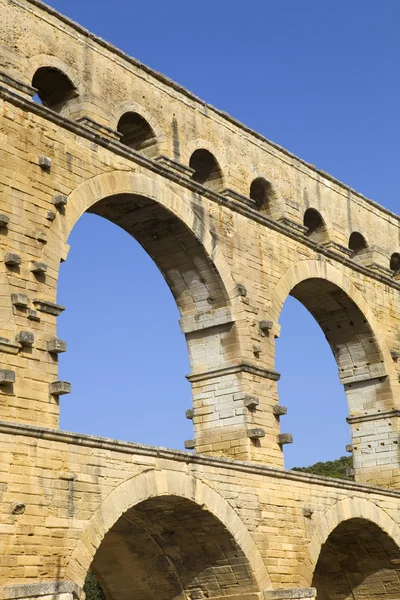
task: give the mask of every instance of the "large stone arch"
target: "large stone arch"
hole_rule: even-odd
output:
[[[371,501],[361,498],[346,498],[336,503],[322,514],[314,525],[312,535],[306,551],[306,557],[303,563],[300,564],[298,572],[302,585],[306,586],[311,584],[315,568],[323,545],[327,540],[330,534],[342,523],[352,519],[364,519],[376,525],[390,537],[400,548],[400,528],[388,513]]]
[[[203,247],[207,255],[214,265],[225,288],[230,304],[236,305],[238,297],[236,285],[230,272],[230,268],[224,256],[210,232],[205,214],[202,219],[194,208],[190,192],[171,182],[167,186],[164,179],[156,174],[151,176],[138,172],[121,170],[101,174],[83,182],[68,195],[68,210],[66,216],[60,223],[63,241],[66,243],[72,229],[81,216],[85,212],[95,204],[106,197],[128,194],[134,194],[148,198],[161,205],[180,220],[192,233]]]
[[[347,498],[338,502],[324,513],[317,521],[307,552],[306,560],[300,565],[299,574],[302,583],[310,582],[320,592],[323,599],[353,597],[352,592],[358,590],[364,598],[367,591],[368,598],[382,598],[382,590],[387,589],[388,598],[397,598],[400,590],[400,582],[396,567],[400,551],[400,528],[388,514],[372,502],[364,498]]]
[[[271,585],[269,574],[259,551],[249,532],[235,511],[221,495],[208,485],[193,475],[183,472],[164,470],[160,471],[151,469],[127,480],[111,492],[95,512],[87,524],[70,558],[66,571],[66,579],[74,582],[82,588],[86,574],[101,543],[107,533],[118,520],[122,516],[130,509],[150,499],[169,497],[174,497],[190,501],[203,511],[207,511],[220,522],[235,542],[245,557],[255,582],[255,592],[270,589]]]
[[[268,310],[270,316],[273,320],[278,321],[284,302],[297,285],[309,279],[320,279],[331,283],[344,292],[358,308],[365,317],[376,339],[383,360],[386,373],[392,381],[396,381],[396,375],[389,349],[387,345],[386,340],[379,327],[373,312],[362,294],[351,281],[343,271],[338,269],[330,263],[324,260],[304,260],[297,263],[290,267],[279,281],[274,290]]]

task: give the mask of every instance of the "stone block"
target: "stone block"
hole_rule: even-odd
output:
[[[255,397],[249,396],[245,396],[244,401],[244,406],[248,408],[249,409],[255,409],[259,404],[259,399]]]
[[[11,301],[14,306],[21,307],[27,307],[29,303],[29,300],[27,295],[26,294],[18,293],[12,293],[11,296]]]
[[[282,433],[277,436],[277,443],[280,445],[290,444],[293,443],[293,438],[292,434],[286,433]]]
[[[21,258],[18,254],[12,253],[6,253],[4,260],[5,264],[10,267],[20,266],[21,262],[22,262]]]
[[[247,430],[247,437],[251,439],[257,439],[265,437],[265,430],[261,428],[252,428]]]
[[[30,267],[31,272],[38,275],[47,273],[46,272],[48,267],[47,264],[41,262],[33,261],[31,264],[31,269]]]
[[[37,231],[36,234],[36,239],[40,242],[45,244],[46,242],[47,244],[47,234],[43,231]]]
[[[274,415],[279,417],[287,414],[287,407],[280,405],[275,405],[273,408],[273,413]]]
[[[186,418],[191,420],[192,418],[193,420],[194,415],[194,411],[191,407],[191,409],[187,409],[185,413],[186,414]]]
[[[57,194],[52,198],[52,202],[55,207],[59,209],[67,205],[68,199],[66,195],[62,194]]]
[[[71,385],[69,382],[63,381],[56,381],[51,383],[49,387],[50,389],[50,393],[51,395],[58,396],[67,394],[71,393]]]
[[[265,333],[266,333],[272,329],[273,325],[273,321],[269,320],[261,320],[259,324],[261,330]]]
[[[42,155],[38,157],[38,163],[40,167],[44,170],[50,170],[51,168],[52,162],[50,158],[46,156]]]
[[[56,338],[53,339],[48,341],[47,344],[47,348],[48,352],[56,354],[66,352],[67,348],[67,346],[66,342],[60,339]]]
[[[37,298],[33,300],[33,303],[38,310],[45,313],[55,316],[59,316],[65,309],[65,307],[50,301],[42,299],[37,299]]]
[[[5,369],[0,369],[0,385],[3,385],[15,383],[15,372],[11,370]]]
[[[28,309],[27,314],[27,318],[32,321],[40,321],[40,318],[37,311],[33,309]]]
[[[264,595],[264,600],[312,600],[316,598],[316,594],[317,592],[315,588],[292,588],[290,589],[281,589],[265,591],[263,595]]]
[[[29,331],[19,331],[16,336],[16,341],[22,345],[23,346],[32,346],[34,342],[35,336],[34,338],[34,333]]]
[[[194,440],[185,440],[184,445],[185,449],[190,450],[196,449],[195,448],[195,444]]]
[[[244,285],[239,283],[239,284],[236,285],[236,289],[239,295],[239,296],[244,297],[248,296],[247,295],[247,290],[245,286]]]
[[[9,224],[9,217],[3,213],[0,213],[0,228],[7,228]]]

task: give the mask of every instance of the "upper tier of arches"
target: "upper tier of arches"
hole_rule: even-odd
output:
[[[34,71],[31,83],[37,93],[35,98],[48,108],[72,118],[78,114],[77,120],[82,121],[82,115],[76,110],[80,97],[80,85],[76,76],[63,71],[61,61],[54,59]],[[151,115],[139,106],[133,108],[126,102],[113,124],[116,139],[122,144],[152,159],[162,158],[160,150],[163,134],[152,120]],[[194,181],[215,193],[221,193],[228,197],[232,191],[227,186],[227,168],[217,150],[199,139],[195,146],[189,144],[189,157],[188,164],[181,163],[187,175]],[[284,216],[287,200],[280,198],[276,187],[269,177],[258,175],[250,180],[246,196],[249,204],[256,210],[287,225],[291,220]],[[331,247],[333,239],[333,225],[317,206],[308,205],[303,212],[303,221],[296,226],[303,231],[304,236],[316,244]],[[358,229],[348,230],[347,244],[335,244],[335,249],[340,249],[351,259],[365,266],[376,266],[372,255],[376,247],[369,244],[367,232]],[[400,275],[400,253],[396,247],[389,257],[380,255],[378,262],[388,276],[398,279]],[[237,200],[242,194],[233,193],[233,197]],[[176,118],[174,127],[179,128]]]

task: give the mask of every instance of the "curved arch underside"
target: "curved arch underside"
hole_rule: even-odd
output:
[[[182,221],[157,202],[137,194],[119,194],[104,198],[89,208],[88,212],[104,217],[122,228],[135,238],[156,263],[167,282],[182,314],[205,311],[227,305],[226,293],[217,271],[200,243]]]
[[[310,278],[302,281],[293,287],[290,294],[302,303],[314,317],[322,329],[334,355],[337,362],[340,380],[345,386],[351,416],[362,414],[371,409],[376,410],[378,401],[382,405],[389,404],[391,396],[389,383],[387,379],[382,356],[376,337],[364,314],[346,292],[330,281],[320,278]]]
[[[170,600],[178,598],[210,598],[251,592],[257,589],[247,558],[225,526],[212,514],[190,500],[172,496],[165,496],[147,500],[128,510],[106,534],[95,556],[91,567],[97,576],[108,600]]]
[[[330,535],[322,547],[319,559],[315,571],[312,585],[317,588],[317,600],[398,600],[400,596],[400,552],[398,547],[391,537],[375,524],[365,519],[355,518],[341,523]]]

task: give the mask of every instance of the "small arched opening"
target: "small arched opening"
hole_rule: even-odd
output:
[[[254,201],[256,209],[267,211],[271,208],[271,203],[273,195],[273,190],[272,185],[266,178],[262,177],[258,177],[251,182],[250,191],[250,198]]]
[[[333,530],[322,547],[313,577],[312,586],[316,588],[318,600],[346,600],[355,598],[368,600],[395,599],[400,598],[400,573],[398,565],[400,558],[399,548],[393,539],[377,525],[365,519],[359,518],[354,518],[343,522]]]
[[[365,238],[361,233],[357,232],[352,232],[349,238],[348,248],[352,251],[352,256],[355,256],[361,253],[369,247]]]
[[[308,208],[304,214],[303,223],[307,230],[306,231],[305,235],[314,241],[320,243],[327,240],[328,237],[326,225],[324,221],[320,212],[313,208]]]
[[[72,100],[78,96],[78,93],[75,86],[66,74],[54,67],[45,66],[47,67],[40,67],[35,73],[32,80],[32,85],[37,91],[37,96],[43,105],[57,112],[61,112]]]
[[[150,157],[155,156],[157,149],[157,140],[154,131],[146,120],[142,116],[135,112],[128,112],[122,115],[118,123],[117,129],[121,136],[120,141],[125,145],[137,151],[145,154]]]
[[[391,254],[390,263],[390,270],[394,272],[393,273],[394,276],[397,280],[400,276],[400,253],[396,253]]]
[[[198,183],[214,191],[221,191],[223,186],[223,179],[222,172],[217,160],[212,153],[205,149],[197,149],[191,156],[189,163],[190,168],[193,169],[192,179]]]
[[[219,519],[210,512],[189,499],[173,496],[164,496],[149,499],[127,510],[105,535],[94,557],[91,568],[106,597],[122,600],[172,600],[178,598],[210,598],[225,596],[241,597],[258,590],[251,567],[245,554],[233,536]]]

